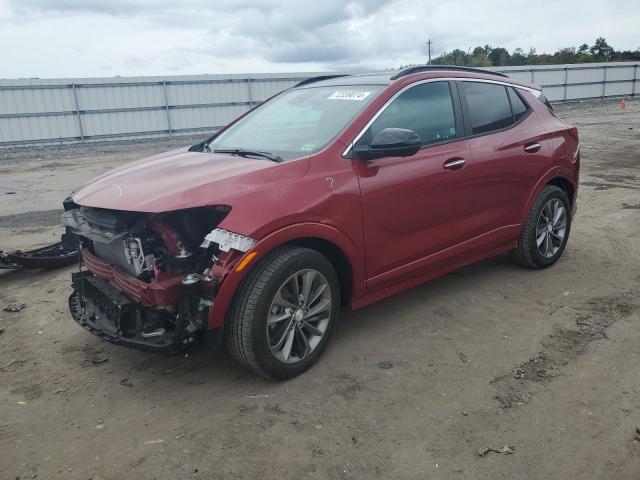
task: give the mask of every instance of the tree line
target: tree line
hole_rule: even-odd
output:
[[[466,52],[457,48],[450,52],[446,52],[432,60],[432,64],[458,65],[479,67],[488,66],[548,65],[553,64],[564,64],[598,62],[629,61],[635,61],[640,60],[640,47],[635,50],[616,50],[608,44],[605,38],[599,36],[591,46],[585,43],[577,47],[562,48],[552,54],[542,53],[538,54],[534,48],[530,48],[527,53],[522,48],[517,48],[511,52],[502,47],[480,46]]]

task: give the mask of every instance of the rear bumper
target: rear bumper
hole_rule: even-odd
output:
[[[120,291],[108,282],[86,271],[71,274],[74,290],[69,299],[69,306],[72,316],[77,323],[90,332],[113,344],[123,345],[154,352],[171,354],[178,352],[200,340],[202,333],[197,327],[197,318],[185,318],[165,310],[152,309],[133,300],[129,295]],[[208,312],[203,312],[205,320]]]

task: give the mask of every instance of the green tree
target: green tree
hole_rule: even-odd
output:
[[[554,53],[553,58],[553,63],[562,64],[576,63],[577,56],[575,47],[569,47],[567,48],[563,48]]]
[[[488,44],[476,47],[468,52],[456,48],[449,53],[444,53],[432,60],[434,64],[455,65],[466,65],[476,67],[517,65],[534,65],[583,63],[601,61],[640,61],[640,47],[634,50],[617,51],[609,45],[604,37],[598,37],[590,48],[585,42],[578,47],[569,47],[561,48],[552,54],[546,53],[537,53],[535,48],[530,48],[527,54],[522,48],[515,48],[511,54],[505,47],[492,47]]]
[[[510,65],[515,65],[517,66],[522,65],[526,65],[527,61],[527,58],[524,51],[520,48],[516,48],[513,52],[510,58]]]
[[[606,60],[615,53],[614,49],[610,46],[609,46],[604,37],[598,37],[593,46],[589,50],[592,55],[598,59],[607,61]]]
[[[491,50],[488,54],[488,58],[494,66],[500,66],[509,65],[510,55],[508,51],[505,48],[499,47]]]

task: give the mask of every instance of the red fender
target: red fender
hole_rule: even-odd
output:
[[[316,223],[302,223],[285,227],[270,234],[263,238],[250,250],[240,257],[236,257],[229,265],[225,265],[226,275],[221,283],[209,315],[208,324],[208,330],[217,328],[223,325],[227,311],[230,307],[236,292],[243,280],[252,268],[242,269],[239,273],[235,267],[245,258],[254,252],[258,253],[251,260],[249,266],[252,267],[266,255],[277,247],[301,238],[320,238],[328,241],[339,247],[351,263],[353,278],[353,298],[364,294],[365,282],[365,271],[361,253],[350,239],[344,234],[332,226]]]
[[[575,172],[567,168],[556,165],[549,169],[538,181],[530,193],[524,208],[521,214],[521,225],[525,224],[530,210],[535,200],[543,189],[552,179],[560,177],[565,179],[571,183],[574,189],[574,197],[577,193],[577,187],[575,179]],[[576,208],[575,197],[572,201],[572,215],[575,214]]]

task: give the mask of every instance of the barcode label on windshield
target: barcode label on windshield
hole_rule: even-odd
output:
[[[361,101],[371,94],[371,92],[365,91],[337,91],[327,98],[329,99],[336,100],[352,100]]]

